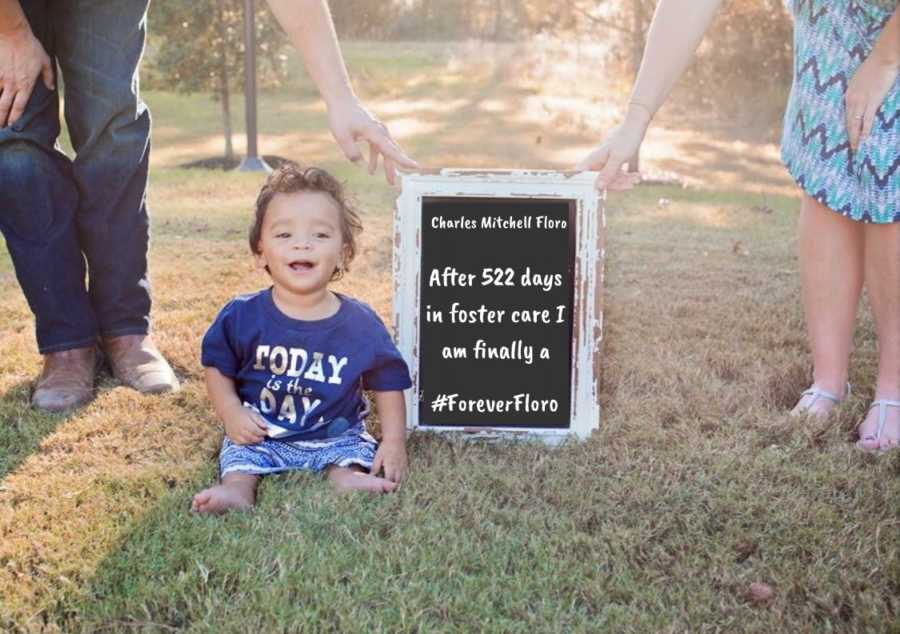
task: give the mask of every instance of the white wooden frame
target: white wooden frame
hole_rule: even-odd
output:
[[[394,322],[400,351],[409,364],[413,385],[406,400],[408,429],[460,432],[472,437],[536,437],[552,445],[570,436],[585,439],[599,426],[600,416],[599,390],[602,331],[602,295],[605,252],[605,228],[604,199],[594,187],[596,173],[588,172],[469,170],[443,169],[401,175],[401,192],[396,205],[393,259],[394,285]],[[427,426],[419,423],[419,329],[421,274],[421,237],[422,203],[424,197],[447,197],[574,200],[576,209],[576,251],[575,255],[570,427],[566,429],[535,428]]]

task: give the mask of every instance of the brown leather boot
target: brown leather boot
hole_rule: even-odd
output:
[[[92,398],[97,356],[96,346],[51,353],[44,355],[44,367],[36,383],[31,403],[36,408],[52,412],[60,412],[72,409],[84,404]]]
[[[143,393],[159,393],[178,390],[180,385],[171,367],[155,346],[149,335],[126,335],[115,337],[104,337],[101,344],[114,376],[122,383]]]

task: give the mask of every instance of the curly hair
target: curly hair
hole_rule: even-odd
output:
[[[340,279],[357,253],[356,238],[363,228],[358,211],[346,196],[343,185],[334,177],[325,170],[315,167],[303,167],[293,162],[285,162],[269,175],[256,200],[254,216],[249,232],[249,244],[252,253],[259,254],[262,228],[267,208],[276,194],[282,193],[286,194],[300,192],[321,192],[329,195],[338,206],[340,218],[340,228],[345,254],[341,267],[336,268],[331,277],[332,281]]]

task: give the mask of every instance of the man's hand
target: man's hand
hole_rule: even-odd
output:
[[[366,110],[358,100],[349,98],[329,105],[328,114],[330,128],[335,139],[348,159],[355,163],[362,162],[363,155],[358,146],[357,142],[367,142],[369,147],[369,157],[368,168],[369,174],[374,174],[378,168],[379,156],[383,157],[383,165],[386,179],[393,186],[396,181],[396,168],[415,169],[419,167],[418,163],[408,156],[392,138],[386,126]]]
[[[53,67],[50,59],[39,42],[34,36],[27,24],[23,22],[21,25],[7,32],[0,31],[0,128],[13,124],[22,116],[38,76],[42,76],[45,86],[52,91],[54,87]]]
[[[236,444],[241,445],[259,444],[267,437],[267,427],[265,422],[258,413],[246,407],[236,406],[227,410],[223,417],[225,432],[229,439]]]
[[[376,475],[384,468],[385,479],[398,483],[404,480],[408,473],[408,462],[404,438],[400,437],[395,439],[385,439],[380,445],[376,453],[371,471],[372,475]]]

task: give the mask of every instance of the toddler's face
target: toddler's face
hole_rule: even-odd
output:
[[[335,201],[325,192],[278,193],[271,199],[264,217],[259,245],[260,252],[255,256],[260,267],[268,266],[274,285],[285,291],[300,294],[314,293],[327,287],[332,275],[343,259],[344,248],[340,225],[340,211]]]

